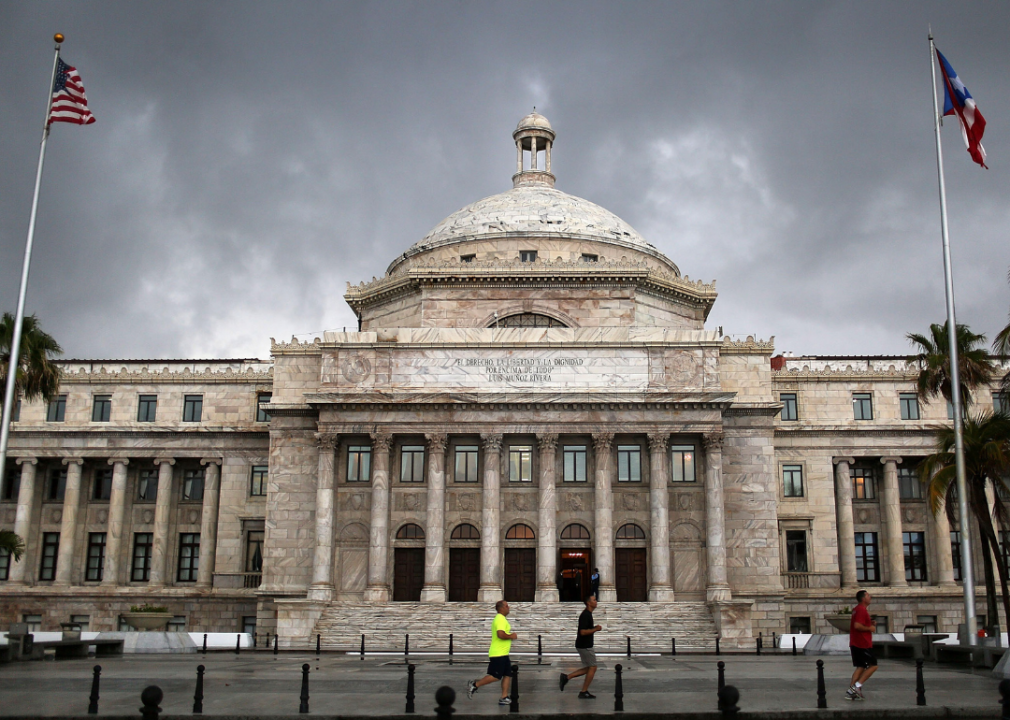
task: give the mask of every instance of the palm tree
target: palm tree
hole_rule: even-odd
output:
[[[972,416],[966,416],[963,425],[963,441],[966,470],[967,506],[978,525],[980,535],[986,584],[988,613],[991,624],[995,624],[999,618],[992,564],[994,554],[1000,579],[1005,617],[1010,623],[1010,597],[1008,571],[993,524],[994,518],[1003,529],[1010,529],[1010,512],[1007,507],[1010,497],[1010,413],[984,411]],[[955,509],[958,503],[954,449],[954,432],[952,427],[937,427],[937,451],[923,460],[919,467],[920,477],[927,486],[927,495],[931,511],[936,515],[945,510],[951,525],[956,527]],[[990,513],[986,488],[991,489],[996,502]]]
[[[947,324],[930,324],[930,336],[911,332],[906,336],[918,353],[907,358],[909,363],[919,367],[917,387],[919,397],[927,402],[939,395],[945,398],[948,402],[952,400],[949,353],[949,338]],[[973,333],[967,325],[957,324],[956,339],[960,387],[963,406],[965,410],[972,404],[974,389],[989,386],[997,373],[996,365],[985,347],[986,336]]]
[[[39,399],[49,402],[58,396],[61,371],[54,361],[54,357],[62,354],[62,349],[55,339],[43,331],[36,316],[24,316],[18,362],[15,389],[15,404],[19,398],[30,402]],[[13,313],[4,313],[0,323],[0,387],[5,387],[10,362],[15,320]],[[4,399],[0,394],[0,406]]]
[[[999,360],[1005,360],[1010,359],[1010,321],[996,336],[992,345],[993,351]],[[1010,370],[1003,377],[1001,391],[1004,393],[1010,393]],[[1008,272],[1008,281],[1010,281],[1010,272]]]
[[[12,531],[4,530],[0,530],[0,551],[5,551],[11,555],[15,561],[20,561],[25,549],[24,543],[21,537]]]

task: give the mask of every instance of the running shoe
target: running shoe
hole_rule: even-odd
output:
[[[848,700],[852,701],[860,699],[860,696],[857,692],[855,687],[851,686],[846,692],[844,698]]]
[[[474,680],[470,680],[467,684],[467,695],[468,699],[472,699],[473,695],[478,689]]]
[[[500,706],[509,706],[511,703],[511,699],[507,697],[503,698],[500,698],[498,702],[499,707]]]
[[[569,680],[567,675],[561,672],[559,680],[559,688],[562,692]]]
[[[596,699],[596,696],[592,694],[587,691],[582,691],[578,694],[578,698],[583,699]]]
[[[865,699],[861,687],[855,687],[853,688],[858,697],[858,699],[862,700]]]

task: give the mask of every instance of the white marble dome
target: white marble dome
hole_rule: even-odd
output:
[[[534,111],[521,119],[517,126],[517,130],[528,128],[539,128],[549,130],[554,130],[546,117]]]

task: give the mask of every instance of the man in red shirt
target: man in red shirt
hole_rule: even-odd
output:
[[[856,595],[857,605],[852,614],[850,625],[850,652],[855,670],[852,676],[850,686],[844,697],[849,700],[859,700],[864,699],[862,687],[874,673],[877,669],[877,661],[872,652],[872,634],[875,629],[872,619],[867,609],[871,601],[871,597],[867,591],[861,589]]]

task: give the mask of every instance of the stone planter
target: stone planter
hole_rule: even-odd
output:
[[[825,618],[834,628],[843,633],[848,633],[850,630],[851,615],[847,614],[837,614],[835,615],[826,615]]]
[[[129,612],[122,615],[123,619],[132,627],[140,631],[162,630],[173,617],[173,613]]]

